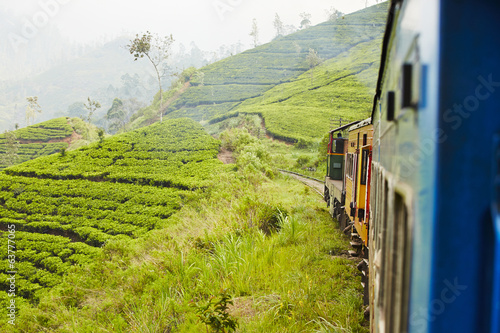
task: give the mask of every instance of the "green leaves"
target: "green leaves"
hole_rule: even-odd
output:
[[[137,34],[135,39],[134,39],[130,42],[132,43],[126,46],[129,48],[130,55],[131,54],[135,57],[134,61],[135,61],[140,58],[142,58],[150,52],[151,46],[152,34],[148,31],[147,33],[142,35],[140,38],[138,34]]]
[[[212,332],[234,332],[238,326],[237,319],[232,316],[228,313],[228,305],[233,305],[232,297],[224,290],[223,290],[216,296],[211,296],[205,304],[193,304],[196,310],[199,320],[210,328]]]
[[[23,297],[35,300],[37,292],[53,286],[61,281],[61,276],[74,264],[85,264],[101,252],[101,247],[111,240],[138,238],[152,230],[168,223],[168,218],[182,207],[182,198],[187,190],[207,185],[210,179],[223,165],[216,158],[220,142],[208,135],[200,125],[188,119],[171,120],[132,132],[121,134],[75,151],[67,151],[63,154],[42,157],[7,169],[0,173],[0,229],[6,230],[7,225],[15,224],[16,228],[17,254],[23,263],[19,279],[27,286]],[[6,247],[0,247],[0,269],[7,258]],[[41,143],[32,149],[45,149]],[[0,305],[3,296],[0,291]],[[1,231],[0,236],[6,237]]]

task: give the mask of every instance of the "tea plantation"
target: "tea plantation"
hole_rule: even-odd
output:
[[[292,142],[296,142],[301,139],[308,141],[318,140],[329,127],[330,118],[341,115],[350,119],[362,119],[369,114],[380,55],[380,48],[387,10],[387,3],[382,3],[332,21],[326,22],[290,35],[277,38],[271,42],[207,66],[198,70],[203,75],[194,75],[190,81],[191,86],[164,109],[167,118],[189,117],[198,121],[215,123],[240,113],[258,113],[264,118],[268,132],[275,137]],[[312,69],[307,60],[310,50],[315,50],[324,63],[318,67]]]
[[[13,131],[9,134],[0,134],[0,170],[5,168],[10,165],[17,164],[42,156],[44,156],[59,152],[63,149],[67,149],[74,138],[79,138],[84,132],[87,125],[79,118],[60,117]],[[6,158],[9,152],[14,154],[10,158]]]
[[[15,229],[15,255],[19,295],[26,299],[35,300],[42,291],[59,283],[61,277],[72,265],[85,263],[98,253],[103,245],[110,240],[136,238],[167,223],[170,216],[181,207],[184,198],[189,194],[189,190],[205,185],[211,175],[224,166],[216,158],[220,143],[205,132],[202,126],[189,119],[178,119],[155,124],[146,128],[111,137],[78,150],[51,155],[8,168],[0,173],[0,229],[6,245],[9,230]],[[9,272],[7,246],[0,248],[2,258],[0,262],[1,272]],[[7,292],[0,291],[2,305],[7,299]],[[0,279],[5,280],[8,276],[2,273]]]

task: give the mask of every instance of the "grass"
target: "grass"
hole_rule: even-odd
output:
[[[171,328],[178,332],[204,331],[204,327],[197,319],[191,302],[201,301],[225,288],[234,298],[235,303],[230,313],[238,319],[241,332],[310,332],[321,329],[322,317],[337,327],[348,327],[354,332],[363,332],[359,277],[352,261],[343,257],[331,257],[330,252],[340,253],[348,244],[332,223],[320,199],[310,194],[306,195],[302,184],[290,185],[289,180],[281,177],[274,182],[264,181],[260,184],[246,184],[254,191],[241,193],[243,183],[225,178],[218,183],[226,190],[214,189],[209,199],[199,200],[177,216],[177,226],[150,234],[146,239],[133,243],[133,255],[125,248],[126,244],[113,243],[105,247],[103,257],[94,263],[68,276],[64,284],[41,302],[39,307],[30,311],[34,316],[35,322],[23,310],[19,321],[25,330],[43,327],[59,331],[70,331],[75,327],[79,328],[74,332],[96,331],[133,332],[162,332]],[[252,216],[256,216],[264,202],[280,203],[292,212],[283,222],[282,231],[267,237],[252,225]],[[228,185],[237,197],[226,198]]]
[[[255,153],[261,165],[274,168],[272,155],[288,146],[234,132],[233,148],[237,153],[237,171],[221,172],[210,187],[198,190],[186,198],[182,208],[172,216],[162,229],[154,230],[135,240],[118,239],[107,242],[93,262],[71,268],[61,283],[43,295],[37,305],[21,304],[15,331],[95,332],[205,332],[208,327],[198,319],[197,307],[224,291],[231,295],[233,304],[229,306],[228,315],[238,321],[238,332],[326,332],[331,331],[368,332],[363,322],[360,276],[355,267],[356,263],[345,255],[348,243],[329,216],[323,200],[299,182],[275,172],[267,176],[264,171],[251,167],[255,162],[244,159],[248,152],[257,152],[260,146],[270,153],[270,158],[262,154]],[[280,227],[274,231],[263,231],[262,225],[271,221]]]

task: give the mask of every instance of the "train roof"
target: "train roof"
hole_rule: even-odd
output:
[[[355,124],[348,129],[348,131],[352,131],[356,129],[364,127],[368,125],[371,125],[372,121],[371,123],[372,118],[371,117],[361,121],[360,121],[356,124]]]
[[[386,62],[388,55],[388,48],[390,41],[392,33],[393,28],[393,24],[395,17],[395,7],[399,1],[391,1],[388,13],[385,31],[382,46],[381,58],[376,90],[374,97],[372,112],[372,119],[375,112],[378,100],[379,100],[381,93],[383,81],[383,77],[386,66]]]
[[[332,133],[343,130],[361,122],[360,120],[356,121],[350,123],[337,128],[330,131],[330,133]]]

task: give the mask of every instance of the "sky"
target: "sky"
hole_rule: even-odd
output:
[[[31,32],[29,28],[30,24],[40,30],[50,25],[58,27],[62,34],[74,41],[86,43],[101,40],[108,40],[121,35],[133,35],[147,31],[164,35],[172,34],[177,44],[181,43],[188,47],[193,40],[201,50],[213,51],[224,45],[242,43],[244,48],[250,47],[253,39],[248,35],[251,31],[253,18],[256,19],[259,32],[259,42],[264,43],[270,41],[274,36],[273,22],[276,12],[284,24],[298,27],[301,21],[299,14],[305,12],[311,14],[311,21],[313,25],[323,22],[327,17],[326,11],[332,7],[347,14],[375,4],[376,0],[186,0],[182,1],[160,0],[0,0],[0,9],[5,9],[22,19],[23,25],[12,27],[21,36]]]

